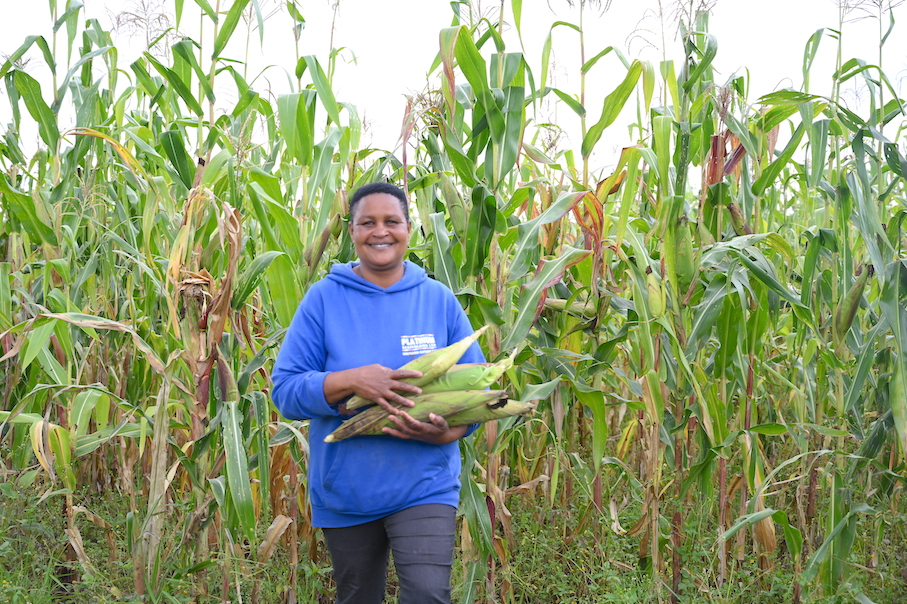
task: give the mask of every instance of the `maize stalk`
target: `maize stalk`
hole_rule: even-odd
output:
[[[421,387],[433,381],[447,372],[488,327],[484,326],[471,335],[447,347],[435,350],[413,360],[401,367],[400,370],[414,370],[422,372],[422,376],[418,378],[409,378],[398,380]],[[370,405],[375,403],[356,394],[346,402],[346,409],[351,410]]]
[[[537,406],[537,401],[531,401],[527,402],[512,400],[502,399],[464,410],[445,417],[448,424],[452,427],[477,423],[483,423],[512,416],[524,415],[535,410]]]
[[[426,421],[431,413],[446,416],[472,407],[483,406],[490,402],[506,398],[506,392],[502,390],[464,390],[466,391],[441,392],[417,395],[411,398],[415,405],[406,412],[418,421]],[[376,406],[368,409],[345,422],[325,438],[325,442],[334,442],[355,436],[381,434],[383,427],[395,427],[389,419],[389,414],[384,408]]]

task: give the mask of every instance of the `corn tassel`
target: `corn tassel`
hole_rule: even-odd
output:
[[[421,387],[431,382],[448,371],[488,327],[484,326],[471,335],[447,347],[435,350],[413,360],[401,367],[400,370],[414,370],[422,372],[422,376],[418,378],[410,378],[398,380]],[[373,404],[371,401],[357,395],[350,398],[346,403],[346,409],[350,410]]]
[[[425,421],[431,413],[446,416],[468,408],[486,404],[506,397],[506,392],[499,390],[464,390],[466,391],[444,392],[422,394],[412,397],[414,406],[405,411],[418,421]],[[370,434],[380,434],[383,426],[393,427],[394,425],[388,418],[390,414],[383,408],[375,405],[345,422],[325,438],[325,442],[334,442],[355,436]]]

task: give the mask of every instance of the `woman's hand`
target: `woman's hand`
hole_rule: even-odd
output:
[[[421,393],[421,388],[400,380],[421,377],[423,373],[413,370],[396,370],[376,364],[346,370],[329,373],[324,380],[324,391],[327,402],[332,404],[354,394],[374,402],[394,416],[404,412],[398,407],[409,408],[415,403],[396,391],[417,394]],[[345,413],[345,409],[341,408],[341,413]]]
[[[387,427],[383,428],[384,433],[398,438],[418,440],[424,442],[441,445],[456,441],[466,433],[468,426],[462,426],[450,427],[444,417],[433,413],[429,415],[428,422],[417,421],[402,409],[397,414],[391,415],[390,419],[397,427],[396,429]]]

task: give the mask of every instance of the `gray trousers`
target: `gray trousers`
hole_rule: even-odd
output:
[[[322,529],[331,556],[337,589],[336,604],[383,604],[386,587],[389,550],[393,552],[395,566],[400,585],[399,604],[450,604],[450,579],[453,557],[456,520],[456,509],[448,505],[430,504],[409,508],[387,517],[364,524],[350,527]]]

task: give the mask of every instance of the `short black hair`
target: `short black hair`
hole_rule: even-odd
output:
[[[397,186],[387,182],[375,182],[365,185],[356,190],[349,202],[349,217],[351,222],[354,219],[355,209],[358,204],[364,197],[374,194],[388,194],[393,196],[398,199],[407,223],[410,223],[409,210],[409,204],[405,193]]]

